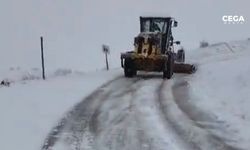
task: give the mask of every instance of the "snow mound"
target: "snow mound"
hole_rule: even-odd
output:
[[[189,59],[198,64],[198,69],[197,73],[193,75],[190,79],[190,88],[192,92],[196,102],[201,108],[210,113],[214,114],[219,118],[217,119],[225,122],[227,130],[230,131],[236,140],[235,142],[241,147],[245,149],[250,149],[250,130],[248,130],[250,123],[250,108],[249,110],[250,102],[249,100],[250,96],[250,66],[249,68],[250,60],[250,41],[234,41],[236,42],[224,43],[220,43],[206,48],[200,49],[194,51],[190,54]]]

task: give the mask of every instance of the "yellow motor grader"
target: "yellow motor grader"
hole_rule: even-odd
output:
[[[184,64],[185,58],[185,53],[183,49],[178,50],[178,52],[174,52],[174,44],[180,45],[180,41],[174,41],[172,33],[172,28],[177,27],[178,23],[174,18],[170,17],[140,17],[140,32],[138,36],[134,40],[134,47],[135,47],[134,51],[129,51],[121,54],[121,65],[124,69],[124,73],[125,77],[132,77],[136,75],[137,71],[158,72],[163,72],[163,78],[170,79],[174,73],[192,73],[196,70],[194,65],[188,64]]]

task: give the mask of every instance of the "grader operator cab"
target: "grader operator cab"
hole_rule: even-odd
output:
[[[177,27],[178,23],[171,17],[140,17],[140,33],[134,40],[134,51],[131,51],[121,54],[121,64],[124,69],[124,73],[125,77],[132,77],[136,75],[137,71],[158,72],[163,72],[163,78],[170,79],[174,72],[183,73],[192,73],[195,69],[194,65],[184,64],[185,58],[185,54],[184,50],[179,50],[176,54],[174,51],[174,44],[180,44],[180,41],[174,41],[172,33],[172,28]]]

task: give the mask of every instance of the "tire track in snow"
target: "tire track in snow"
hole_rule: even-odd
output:
[[[59,140],[63,130],[64,130],[65,126],[69,120],[70,119],[75,116],[79,115],[79,114],[83,108],[84,107],[88,106],[94,98],[95,97],[99,95],[103,92],[102,89],[108,86],[114,82],[122,78],[123,77],[118,77],[110,81],[103,85],[91,94],[78,104],[70,111],[62,118],[56,126],[52,128],[52,129],[49,133],[44,142],[41,149],[44,150],[48,150],[55,145],[55,143]],[[87,118],[84,118],[86,116],[84,115],[83,120],[87,120]]]
[[[166,129],[158,108],[158,104],[157,100],[159,87],[162,81],[161,77],[157,75],[152,75],[140,76],[139,74],[138,78],[128,79],[117,79],[106,84],[97,90],[80,103],[64,118],[62,120],[59,127],[55,127],[49,135],[43,146],[43,150],[48,150],[54,146],[58,140],[63,141],[73,149],[75,150],[83,148],[84,149],[108,149],[144,149],[148,150],[159,149],[178,149],[180,143],[173,144],[173,142],[177,142],[176,137],[172,131]],[[174,136],[174,140],[170,138]]]
[[[109,101],[109,103],[105,103],[102,107],[104,108],[98,111],[101,112],[97,117],[96,120],[100,120],[99,126],[105,129],[96,130],[98,134],[95,145],[95,149],[99,149],[99,147],[110,149],[144,149],[148,150],[161,149],[172,149],[176,150],[181,145],[172,131],[165,129],[164,122],[160,116],[157,99],[158,96],[157,91],[162,81],[161,77],[153,75],[147,76],[139,76],[139,78],[143,78],[137,83],[129,87],[129,91],[125,92],[124,97],[120,96],[116,98],[114,94]],[[110,115],[103,112],[106,110],[112,111],[118,113],[111,117],[106,117]],[[157,77],[157,80],[151,79]]]
[[[66,137],[65,141],[69,144],[70,144],[74,143],[75,149],[79,149],[80,146],[82,141],[83,135],[86,131],[86,130],[90,130],[92,131],[96,129],[97,124],[93,124],[94,119],[98,112],[98,109],[108,98],[113,91],[114,90],[121,88],[122,87],[117,87],[113,89],[109,90],[110,86],[113,87],[115,83],[116,84],[120,86],[122,85],[128,88],[123,88],[125,89],[130,88],[131,84],[135,84],[139,79],[132,79],[129,81],[125,80],[123,77],[119,77],[115,79],[114,79],[103,85],[87,97],[73,108],[51,131],[48,135],[43,145],[42,146],[42,150],[48,150],[54,146],[58,140],[60,140],[65,137]],[[122,92],[119,93],[122,94],[126,94],[126,91]],[[93,128],[88,129],[86,128],[91,127]],[[126,84],[121,84],[121,83],[125,83]]]
[[[187,114],[183,113],[175,102],[173,97],[165,95],[172,95],[172,88],[173,80],[169,80],[163,81],[160,76],[156,75],[140,76],[139,74],[138,78],[129,79],[123,78],[118,78],[107,83],[99,88],[93,93],[77,105],[69,112],[67,116],[62,119],[58,126],[54,127],[48,136],[42,148],[44,150],[48,150],[54,146],[59,140],[64,142],[74,150],[87,149],[112,149],[144,149],[148,150],[159,149],[182,149],[203,150],[208,150],[212,149],[219,150],[235,150],[235,149],[228,147],[217,138],[208,136],[207,132],[200,128],[189,118]]]
[[[207,113],[190,102],[190,98],[189,83],[183,79],[179,79],[181,80],[176,81],[172,89],[175,101],[178,106],[182,111],[184,113],[188,116],[189,119],[193,121],[196,126],[206,131],[208,139],[216,146],[221,145],[221,150],[241,150],[237,146],[233,146],[237,143],[236,142],[227,130],[225,125],[223,121],[218,120],[216,116],[211,113]],[[220,132],[220,134],[217,133]]]
[[[203,121],[211,121],[211,116],[198,112],[193,113],[195,108],[193,107],[188,107],[184,105],[187,103],[184,103],[186,97],[184,96],[186,91],[182,89],[177,92],[177,89],[175,89],[175,85],[172,79],[168,83],[168,85],[164,83],[162,85],[162,89],[163,89],[160,94],[159,102],[160,104],[160,108],[167,121],[167,122],[171,124],[173,129],[174,129],[179,136],[181,138],[189,145],[195,150],[212,150],[210,149],[217,150],[239,150],[239,149],[227,144],[227,143],[218,137],[210,133],[205,129],[198,126],[197,125],[193,117],[199,117],[199,119],[203,118]],[[175,100],[179,98],[183,98],[182,99],[181,103],[176,102]],[[183,108],[186,108],[186,110],[183,111]]]

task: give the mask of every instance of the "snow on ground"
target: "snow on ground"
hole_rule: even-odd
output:
[[[48,79],[45,81],[40,80],[40,76],[41,72],[35,68],[30,71],[24,71],[20,68],[11,68],[8,70],[1,70],[0,75],[0,80],[7,79],[12,81],[10,87],[0,87],[0,112],[1,121],[0,130],[1,134],[0,141],[1,148],[10,150],[21,149],[29,150],[40,149],[42,143],[51,129],[67,111],[102,84],[122,74],[120,69],[107,72],[101,71],[90,73],[75,72],[69,69],[61,69],[48,73]],[[250,103],[249,99],[250,95],[250,67],[248,66],[250,63],[250,41],[238,41],[227,43],[218,43],[206,48],[196,50],[188,53],[188,61],[196,63],[199,69],[195,74],[184,78],[188,80],[193,103],[203,111],[208,114],[212,114],[216,116],[218,120],[224,124],[223,128],[231,133],[222,135],[221,136],[233,135],[233,141],[239,147],[246,149],[250,149],[250,130],[248,130],[250,123],[250,111],[249,109]],[[210,122],[203,122],[204,125]]]
[[[178,136],[168,123],[164,119],[159,108],[158,100],[161,89],[162,81],[161,76],[155,76],[156,78],[152,76],[148,78],[141,78],[139,74],[138,78],[134,78],[130,79],[122,78],[115,80],[111,84],[101,88],[97,93],[84,101],[85,103],[78,107],[78,111],[80,107],[81,113],[65,121],[65,129],[61,134],[61,138],[52,150],[80,149],[99,149],[103,150],[110,149],[108,150],[115,149],[126,150],[131,149],[135,150],[140,149],[152,149],[159,150],[166,149],[177,150],[188,149],[181,139],[179,140]],[[80,129],[79,127],[79,123],[81,123]],[[83,108],[87,105],[86,109]]]
[[[86,96],[92,92],[98,87],[109,80],[113,79],[120,74],[120,70],[114,70],[109,72],[101,71],[83,74],[83,73],[70,72],[66,70],[58,70],[52,74],[46,81],[39,80],[36,78],[28,81],[22,79],[28,75],[39,77],[35,70],[27,72],[14,68],[7,72],[1,72],[2,78],[9,77],[12,81],[16,81],[8,87],[0,87],[0,112],[1,110],[0,116],[1,120],[0,131],[1,135],[0,140],[1,149],[15,150],[19,149],[26,150],[33,150],[41,148],[42,143],[51,129],[67,111]]]
[[[216,118],[225,124],[224,129],[230,132],[234,141],[231,142],[237,143],[237,147],[238,146],[245,149],[250,149],[250,108],[249,110],[250,102],[250,66],[249,68],[250,60],[250,40],[246,41],[239,41],[227,43],[222,43],[208,47],[203,49],[199,49],[195,51],[191,52],[189,57],[190,61],[197,63],[199,69],[196,73],[189,78],[189,82],[190,88],[192,95],[192,99],[195,104],[209,114],[213,114],[218,117]],[[223,136],[228,136],[226,135],[220,135]]]

